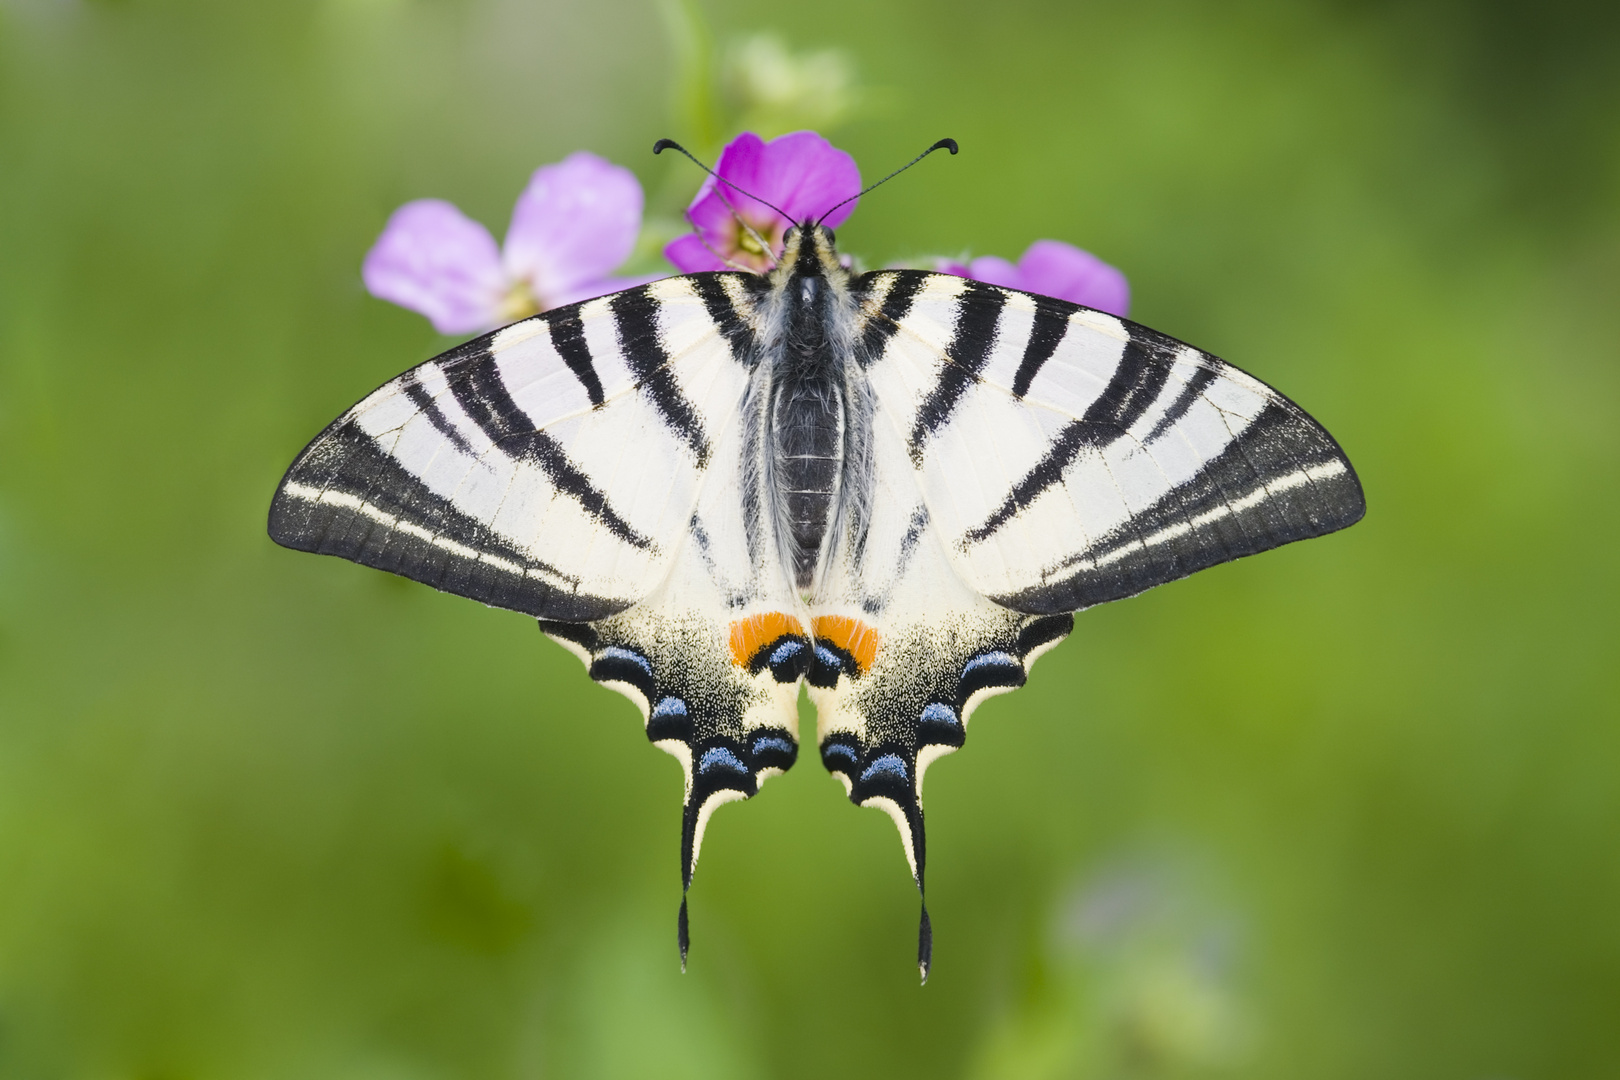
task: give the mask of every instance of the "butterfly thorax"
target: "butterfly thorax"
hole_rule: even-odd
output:
[[[765,392],[766,503],[770,507],[783,560],[801,594],[813,591],[819,568],[827,561],[843,507],[853,493],[848,469],[861,440],[860,409],[851,410],[851,402],[864,396],[849,380],[862,377],[852,361],[854,314],[850,273],[838,263],[830,232],[815,225],[789,231],[783,257],[769,278],[768,325],[756,386]]]

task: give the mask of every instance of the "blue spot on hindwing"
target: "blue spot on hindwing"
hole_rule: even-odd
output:
[[[600,655],[601,659],[612,659],[625,660],[637,665],[650,676],[653,672],[650,663],[647,658],[632,650],[617,646],[610,646],[603,649]]]
[[[924,746],[938,746],[961,747],[965,740],[965,731],[956,711],[951,705],[940,702],[926,704],[921,711],[916,736],[916,745],[919,749]]]
[[[647,727],[647,735],[650,741],[656,742],[675,740],[690,743],[693,733],[693,724],[689,715],[687,703],[679,697],[665,696],[659,700],[650,711]]]
[[[844,658],[834,651],[818,643],[814,646],[813,660],[807,673],[808,681],[812,686],[827,689],[835,688],[844,669]]]
[[[1001,651],[992,651],[977,656],[968,662],[963,669],[961,678],[965,679],[974,671],[988,667],[1015,667],[1022,671],[1022,664],[1017,658],[1008,653]]]
[[[847,761],[849,766],[853,766],[858,763],[858,755],[855,749],[843,743],[830,743],[823,748],[823,754],[824,762],[830,770],[835,768],[835,760]]]
[[[860,779],[863,783],[881,776],[890,776],[898,779],[902,782],[907,782],[909,778],[905,762],[895,754],[885,754],[874,760],[862,773]]]
[[[752,753],[756,756],[766,751],[777,751],[790,754],[795,753],[795,747],[789,740],[776,736],[763,736],[755,741],[752,748]]]
[[[732,751],[723,747],[714,747],[704,752],[700,759],[698,769],[699,775],[705,774],[717,768],[721,768],[747,776],[751,771]]]
[[[634,687],[649,703],[655,698],[656,692],[653,665],[647,657],[637,650],[621,646],[606,646],[595,655],[589,667],[590,677],[601,682],[621,682]]]
[[[998,650],[982,653],[969,660],[963,668],[959,681],[959,691],[964,701],[981,690],[992,688],[1009,688],[1023,685],[1026,675],[1022,662],[1015,656],[1007,652]]]
[[[807,650],[807,644],[801,640],[790,638],[781,641],[772,649],[766,662],[774,678],[781,684],[796,681],[803,675],[810,655]]]

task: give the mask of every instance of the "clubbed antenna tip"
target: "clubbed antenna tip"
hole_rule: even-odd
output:
[[[959,147],[955,140],[950,138],[944,138],[937,141],[912,160],[850,197],[842,201],[821,215],[820,220],[824,220],[840,207],[865,195],[916,164],[933,152],[946,148],[953,156],[959,152]]]
[[[669,138],[659,138],[652,149],[656,156],[666,149],[673,149],[686,157],[721,184],[732,190],[765,206],[779,214],[791,225],[798,224],[792,217],[774,205],[757,196],[745,191],[721,176],[694,156],[679,143]]]

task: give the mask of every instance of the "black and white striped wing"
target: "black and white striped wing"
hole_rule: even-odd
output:
[[[918,889],[923,889],[926,849],[922,808],[923,775],[931,762],[963,745],[970,714],[986,697],[1022,686],[1035,659],[1071,632],[1074,610],[1133,594],[1214,564],[1347,526],[1365,509],[1356,477],[1333,439],[1290,401],[1228,364],[1147,329],[1076,305],[926,272],[886,271],[865,278],[867,304],[859,333],[872,393],[869,511],[851,520],[814,617],[815,662],[808,674],[823,765],[843,782],[853,802],[885,810],[897,823]],[[926,979],[932,936],[924,907],[917,956]]]
[[[892,412],[890,403],[879,396],[872,404],[869,514],[849,521],[813,612],[814,659],[805,676],[818,718],[818,744],[823,765],[842,782],[852,803],[885,811],[896,823],[918,891],[924,890],[926,855],[922,794],[925,772],[933,761],[963,746],[971,713],[984,699],[1022,686],[1035,660],[1072,631],[1072,614],[1031,614],[997,604],[969,585],[953,567],[945,537],[933,519],[903,434],[912,414]],[[931,953],[931,931],[925,906],[919,923],[918,964],[926,981]]]
[[[969,586],[1003,606],[1032,613],[1069,612],[1130,595],[1226,561],[1344,528],[1362,518],[1366,507],[1358,478],[1334,438],[1289,399],[1228,363],[1146,328],[1078,305],[942,275],[903,272],[877,276],[873,291],[890,314],[872,325],[888,337],[868,373],[889,414],[909,417],[904,435],[932,519],[944,537],[953,565]]]
[[[680,761],[685,775],[681,837],[682,890],[690,887],[708,819],[720,805],[754,796],[765,779],[789,768],[797,758],[797,700],[810,648],[778,550],[747,513],[748,491],[758,491],[765,473],[758,443],[740,413],[713,431],[713,452],[695,505],[663,581],[648,596],[623,611],[587,624],[543,620],[540,627],[584,662],[592,678],[628,696],[641,711],[648,739]],[[686,901],[682,896],[678,940],[684,965],[688,944]],[[740,319],[739,341],[747,338],[749,320]]]
[[[681,848],[683,880],[689,885],[708,817],[719,804],[755,794],[761,781],[795,762],[798,685],[809,649],[775,545],[764,542],[743,506],[764,475],[740,408],[753,364],[757,278],[736,273],[675,277],[533,318],[466,344],[395,379],[346,412],[299,455],[274,496],[270,535],[285,546],[339,556],[541,619],[541,628],[584,661],[592,678],[628,696],[639,707],[649,740],[679,759],[686,777]],[[682,902],[681,944],[684,961],[687,911]]]
[[[749,376],[714,311],[729,312],[737,275],[705,275],[656,283],[534,317],[463,345],[388,382],[335,421],[298,456],[275,494],[268,526],[273,539],[288,547],[351,559],[490,604],[550,619],[588,622],[624,610],[651,593],[667,577],[712,460],[714,431],[733,420]]]

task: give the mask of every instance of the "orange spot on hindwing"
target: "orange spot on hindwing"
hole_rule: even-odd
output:
[[[791,682],[808,673],[813,685],[835,686],[840,670],[855,678],[864,675],[874,663],[880,643],[880,635],[874,628],[851,616],[820,616],[813,620],[813,632],[820,659],[814,660],[802,623],[794,616],[779,612],[768,612],[750,616],[730,623],[730,652],[733,663],[756,673],[768,667],[779,682]]]
[[[733,662],[740,667],[752,667],[762,650],[785,637],[804,637],[804,630],[797,617],[779,612],[770,612],[755,615],[733,622],[730,628],[730,651]]]
[[[844,616],[819,616],[812,621],[813,635],[820,642],[826,642],[847,654],[855,663],[857,671],[850,674],[863,674],[869,670],[875,660],[880,641],[880,635],[875,629],[855,618]]]

